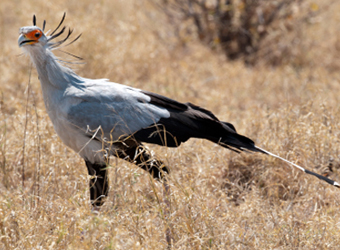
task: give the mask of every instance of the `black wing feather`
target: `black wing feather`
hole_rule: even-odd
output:
[[[258,151],[255,147],[253,141],[246,137],[238,134],[232,124],[225,122],[221,122],[212,112],[191,103],[181,103],[169,98],[156,94],[150,92],[142,91],[145,95],[148,95],[151,99],[149,103],[161,107],[166,108],[170,113],[170,117],[161,119],[154,124],[150,124],[150,126],[136,132],[133,136],[139,141],[172,147],[178,147],[181,143],[186,141],[190,138],[197,138],[206,139],[219,144],[227,148],[237,151],[243,151],[243,149],[254,151]]]

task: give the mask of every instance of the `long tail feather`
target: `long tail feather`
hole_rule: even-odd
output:
[[[340,184],[339,183],[332,180],[326,177],[311,171],[300,166],[285,159],[279,156],[265,150],[256,146],[254,147],[260,151],[258,152],[261,152],[268,155],[272,156],[285,162],[288,163],[297,168],[305,173],[312,175],[338,188],[340,188]]]

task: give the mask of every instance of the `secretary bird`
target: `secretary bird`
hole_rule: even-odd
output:
[[[191,138],[207,139],[221,146],[237,152],[246,151],[258,152],[276,157],[292,165],[301,170],[337,187],[340,187],[338,183],[323,176],[303,168],[256,146],[252,140],[237,133],[233,125],[227,122],[220,121],[212,112],[191,103],[181,103],[161,95],[111,82],[105,79],[90,79],[79,76],[69,68],[60,64],[58,58],[51,52],[69,40],[72,30],[68,31],[67,37],[59,41],[54,41],[66,30],[65,26],[58,32],[65,18],[65,12],[62,20],[54,31],[49,34],[44,32],[46,22],[44,21],[42,30],[36,26],[36,19],[33,15],[33,26],[21,27],[18,42],[19,46],[29,55],[38,73],[46,108],[55,130],[58,135],[65,144],[79,154],[85,161],[89,175],[95,176],[90,181],[90,200],[94,207],[102,205],[108,193],[107,159],[111,155],[121,158],[135,164],[147,171],[156,179],[163,179],[170,169],[161,161],[152,157],[141,143],[151,143],[169,147],[176,147]],[[77,40],[80,36],[71,41],[68,45]]]

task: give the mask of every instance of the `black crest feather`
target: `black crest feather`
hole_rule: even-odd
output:
[[[44,20],[43,25],[43,32],[44,32],[46,24],[46,20]]]
[[[62,19],[57,27],[51,34],[52,37],[53,35],[56,31],[57,31],[64,21],[64,20],[66,16],[66,12],[64,12]]]

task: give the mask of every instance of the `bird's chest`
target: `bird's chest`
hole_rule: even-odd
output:
[[[63,142],[68,146],[74,149],[75,149],[73,144],[72,146],[72,139],[75,135],[73,126],[67,120],[67,114],[65,110],[61,101],[58,106],[53,103],[49,102],[45,102],[45,105],[50,119],[56,132]]]
[[[75,134],[76,129],[73,124],[70,123],[67,118],[67,113],[71,106],[80,102],[75,99],[68,96],[65,96],[63,92],[58,90],[49,88],[49,86],[42,86],[43,90],[43,96],[46,109],[50,119],[56,132],[63,142],[68,146],[77,151],[77,147],[74,140]]]

